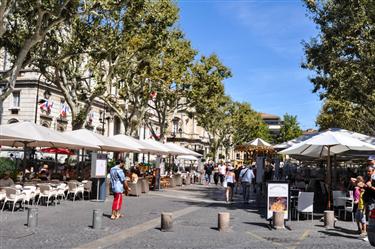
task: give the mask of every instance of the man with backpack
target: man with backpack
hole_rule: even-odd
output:
[[[240,178],[243,192],[243,199],[244,203],[248,203],[249,202],[250,194],[250,188],[254,175],[252,169],[251,170],[250,165],[247,165],[247,167],[243,168],[240,173],[239,178]]]

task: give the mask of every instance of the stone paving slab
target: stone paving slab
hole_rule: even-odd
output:
[[[7,248],[69,248],[81,246],[91,242],[95,245],[95,241],[99,239],[106,240],[110,235],[120,236],[116,241],[110,242],[103,248],[234,248],[286,248],[290,249],[325,248],[338,248],[342,249],[363,248],[372,248],[368,242],[361,241],[355,233],[356,225],[351,222],[338,221],[335,229],[326,230],[318,220],[307,220],[287,222],[288,229],[278,231],[271,229],[253,204],[241,204],[241,196],[236,196],[233,204],[224,203],[224,188],[213,186],[192,185],[159,192],[151,192],[140,197],[125,197],[126,218],[114,221],[107,217],[103,217],[103,228],[100,232],[90,228],[92,220],[92,209],[102,208],[108,217],[110,213],[112,197],[104,203],[98,203],[87,201],[66,201],[55,207],[39,207],[39,226],[35,229],[27,229],[25,225],[27,212],[17,212],[13,214],[7,211],[0,214],[0,249]],[[136,232],[133,236],[121,238],[121,235],[150,221],[160,219],[161,212],[176,212],[190,207],[197,207],[197,209],[175,219],[173,232],[161,232],[156,221],[149,229]],[[229,212],[231,216],[231,231],[227,233],[217,232],[217,212]]]

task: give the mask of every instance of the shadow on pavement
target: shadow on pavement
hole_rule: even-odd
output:
[[[358,231],[356,230],[352,230],[344,228],[339,226],[335,226],[335,230],[336,230],[343,233],[354,235],[359,235]]]
[[[333,230],[330,230],[326,231],[319,231],[317,232],[322,233],[329,236],[338,237],[342,237],[352,239],[358,239],[358,236],[353,236],[347,235],[332,231]]]
[[[257,226],[261,227],[266,228],[271,231],[272,229],[272,227],[268,224],[270,223],[255,222],[242,222],[245,224]]]

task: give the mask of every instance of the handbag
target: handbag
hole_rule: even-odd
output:
[[[226,188],[228,184],[227,185],[227,180],[225,176],[223,183],[222,182],[222,186]]]

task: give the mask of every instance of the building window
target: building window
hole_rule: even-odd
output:
[[[20,92],[18,91],[16,91],[12,93],[12,106],[10,107],[15,108],[19,108],[20,106]]]

